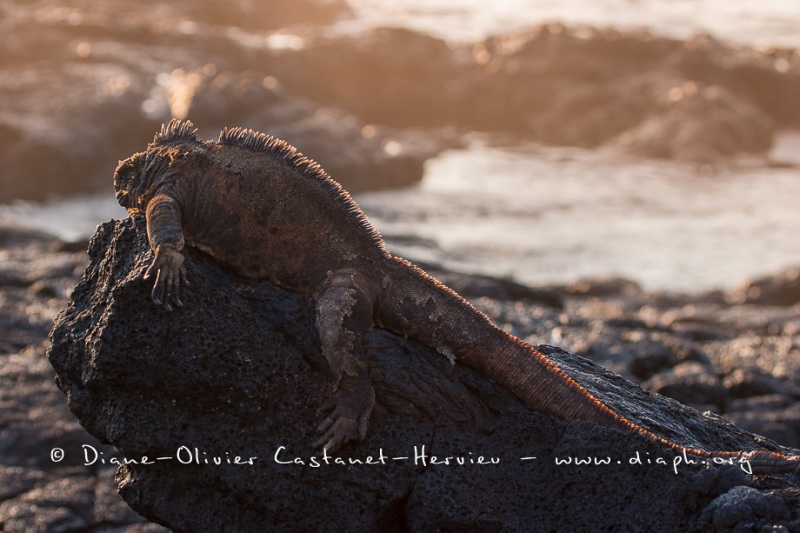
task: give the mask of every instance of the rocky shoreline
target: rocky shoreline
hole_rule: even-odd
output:
[[[800,381],[800,303],[797,297],[797,277],[794,270],[752,282],[735,294],[714,293],[689,295],[647,293],[626,280],[595,280],[563,286],[532,289],[510,281],[430,270],[473,302],[497,323],[528,342],[553,344],[585,356],[654,392],[670,396],[701,410],[721,414],[741,427],[792,448],[800,445]],[[113,494],[113,465],[83,465],[82,448],[87,444],[112,456],[114,450],[102,446],[79,426],[53,383],[53,371],[45,359],[48,330],[87,263],[84,243],[66,243],[24,228],[3,224],[0,228],[0,293],[3,302],[0,326],[4,381],[14,385],[3,388],[4,435],[2,450],[2,483],[5,488],[0,504],[0,519],[5,531],[50,531],[73,527],[84,530],[159,531],[159,527],[145,523]],[[67,450],[67,457],[57,464],[50,456],[54,447]],[[785,515],[763,515],[767,523],[786,521]],[[796,519],[799,509],[789,509],[788,513]]]
[[[69,8],[42,1],[0,5],[0,51],[3,55],[0,114],[0,202],[93,191],[104,187],[107,169],[148,141],[159,125],[172,117],[192,119],[206,138],[226,126],[246,126],[282,137],[305,151],[352,191],[391,187],[420,181],[423,160],[458,141],[460,132],[479,131],[549,144],[592,147],[607,146],[642,156],[694,161],[707,170],[745,153],[765,157],[779,128],[800,128],[800,111],[795,96],[800,89],[800,60],[795,50],[757,50],[731,46],[704,35],[684,41],[634,31],[542,25],[516,35],[492,37],[472,44],[455,44],[403,29],[338,30],[335,23],[351,16],[342,2],[272,2],[266,13],[251,2],[228,2],[224,15],[209,2],[175,2],[155,10],[155,3],[77,2]]]
[[[108,168],[144,145],[170,116],[192,118],[207,139],[224,126],[246,126],[275,134],[298,146],[352,191],[402,186],[421,180],[424,161],[474,131],[547,144],[606,147],[641,156],[693,161],[706,171],[745,154],[761,158],[758,164],[787,164],[766,156],[777,130],[800,127],[800,58],[796,50],[756,50],[728,45],[703,35],[683,42],[644,32],[542,25],[513,36],[491,37],[472,44],[455,44],[406,30],[331,31],[351,14],[343,1],[228,2],[222,11],[214,1],[147,2],[75,1],[68,8],[47,0],[0,4],[0,80],[0,202],[108,189]],[[455,273],[423,265],[511,333],[546,350],[589,379],[631,392],[623,381],[552,345],[579,354],[652,392],[675,399],[706,414],[686,410],[660,397],[653,402],[654,424],[689,424],[687,442],[745,444],[770,449],[800,447],[800,268],[745,282],[739,291],[687,295],[645,291],[629,280],[607,279],[533,288],[505,279]],[[154,469],[154,478],[134,465],[118,470],[110,459],[119,453],[92,434],[136,452],[140,443],[122,425],[93,425],[86,415],[87,432],[68,409],[47,359],[50,329],[88,265],[87,242],[67,242],[0,219],[0,373],[3,377],[0,452],[0,531],[165,531],[134,512],[116,493],[115,480],[130,505],[146,516],[180,530],[195,520],[215,521],[214,506],[199,507],[191,495],[206,494],[189,472]],[[541,492],[541,513],[555,527],[567,501],[602,507],[604,523],[649,524],[662,518],[675,526],[714,526],[725,532],[745,522],[761,529],[800,529],[797,476],[745,478],[740,472],[694,473],[679,483],[664,473],[570,476],[547,468],[522,481],[517,467],[500,471],[493,483],[513,482]],[[502,411],[493,428],[465,434],[454,426],[440,427],[442,412],[403,412],[403,402],[387,393],[381,399],[398,425],[395,434],[380,433],[367,447],[396,436],[424,436],[437,445],[476,445],[516,454],[522,441],[553,451],[566,443],[592,450],[630,450],[627,439],[582,426],[559,423],[515,407],[513,399],[458,370],[442,411],[460,405],[463,393],[479,400],[459,424],[485,421]],[[452,473],[422,478],[416,470],[374,479],[380,488],[374,492],[355,474],[344,485],[384,506],[384,514],[362,524],[426,530],[431,524],[497,527],[471,498],[488,487]],[[269,320],[299,319],[289,329],[306,351],[314,352],[301,301],[259,287],[246,296]],[[373,345],[423,358],[404,360],[408,372],[446,371],[437,358],[425,359],[424,351],[376,331]],[[258,513],[258,484],[226,470],[208,486],[237,486]],[[670,484],[660,505],[631,512],[629,503]],[[148,404],[154,432],[169,442],[171,420]],[[241,411],[243,434],[269,419],[260,407]],[[270,516],[303,519],[310,528],[319,517],[277,505]],[[172,507],[154,501],[142,487],[175,489]],[[604,496],[621,482],[630,484],[612,506]],[[208,430],[230,421],[210,407]],[[569,513],[575,527],[595,524],[593,516]],[[284,370],[307,371],[287,350]],[[285,471],[280,486],[296,490],[297,474]],[[62,383],[75,412],[81,409],[79,394]],[[301,442],[303,427],[291,427],[279,435]],[[312,419],[311,406],[298,400],[293,409]],[[123,372],[126,360],[110,360],[111,370]],[[298,507],[309,503],[302,491],[292,494]],[[731,429],[718,415],[762,439]],[[271,297],[287,303],[277,309],[262,303]],[[59,340],[62,351],[82,333]],[[92,380],[92,367],[74,381]],[[392,361],[377,360],[378,369],[392,368]],[[526,529],[508,517],[507,529]],[[336,504],[336,490],[327,493],[328,505]],[[502,439],[523,426],[525,435]],[[140,386],[149,384],[145,365]],[[283,404],[281,416],[296,413]]]

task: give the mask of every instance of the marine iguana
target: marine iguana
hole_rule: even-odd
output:
[[[375,398],[369,375],[363,339],[365,332],[375,325],[425,343],[451,359],[470,366],[514,393],[532,409],[566,420],[581,420],[640,434],[682,452],[709,458],[722,457],[749,463],[761,472],[800,471],[800,457],[764,451],[706,451],[685,447],[664,439],[617,414],[530,345],[500,329],[462,297],[404,259],[390,255],[378,233],[347,192],[318,165],[284,141],[246,128],[223,129],[216,142],[199,140],[192,122],[173,120],[162,128],[145,150],[120,162],[113,177],[117,200],[130,214],[145,213],[148,237],[155,257],[143,277],[155,279],[151,300],[169,310],[183,305],[179,296],[187,282],[182,250],[186,244],[200,249],[245,278],[268,281],[286,289],[312,296],[316,304],[316,325],[322,350],[335,377],[332,398],[320,409],[325,416],[318,430],[322,435],[315,445],[333,450],[348,441],[364,439]]]

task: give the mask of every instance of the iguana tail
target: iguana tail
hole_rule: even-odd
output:
[[[456,293],[404,259],[394,258],[389,262],[390,280],[384,290],[376,317],[379,325],[400,334],[420,341],[437,349],[440,353],[474,368],[493,381],[507,388],[532,409],[566,420],[582,420],[625,431],[634,431],[680,452],[708,459],[717,457],[750,464],[757,473],[800,471],[800,456],[791,456],[765,451],[708,452],[683,446],[660,437],[617,414],[532,346],[498,328],[482,313]]]
[[[593,396],[546,357],[528,344],[498,328],[482,313],[456,293],[408,262],[395,257],[391,278],[391,284],[381,301],[378,316],[379,325],[434,347],[441,353],[474,368],[493,381],[507,388],[534,410],[568,420],[585,420],[605,426],[627,429],[630,424]]]

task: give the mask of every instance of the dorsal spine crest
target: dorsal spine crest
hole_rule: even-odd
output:
[[[199,142],[197,135],[197,130],[191,121],[187,120],[172,119],[168,124],[163,124],[160,131],[155,135],[152,145],[162,145],[179,144],[185,142]]]
[[[321,166],[315,161],[305,156],[292,145],[282,139],[247,128],[236,127],[232,128],[225,127],[220,133],[217,143],[225,145],[242,147],[257,152],[262,152],[283,161],[290,167],[306,178],[315,180],[330,197],[364,229],[372,241],[386,256],[390,255],[386,249],[379,232],[374,228],[346,191],[342,188],[340,184],[328,176]]]
[[[218,143],[228,145],[244,147],[255,151],[264,152],[284,160],[290,165],[300,171],[307,174],[323,173],[318,164],[312,160],[307,158],[292,145],[281,139],[251,129],[238,127],[224,129],[220,132]]]

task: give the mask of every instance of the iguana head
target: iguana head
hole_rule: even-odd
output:
[[[116,199],[122,207],[126,208],[131,215],[139,212],[143,212],[146,207],[147,201],[143,193],[147,190],[147,186],[142,187],[144,179],[143,172],[144,153],[139,153],[124,160],[119,162],[114,174],[114,184]]]
[[[175,147],[186,143],[199,144],[196,134],[197,131],[190,121],[182,121],[174,119],[168,124],[163,126],[145,152],[141,152],[119,162],[114,174],[114,185],[116,198],[120,205],[128,210],[129,214],[143,213],[152,197],[159,182],[175,156]]]

